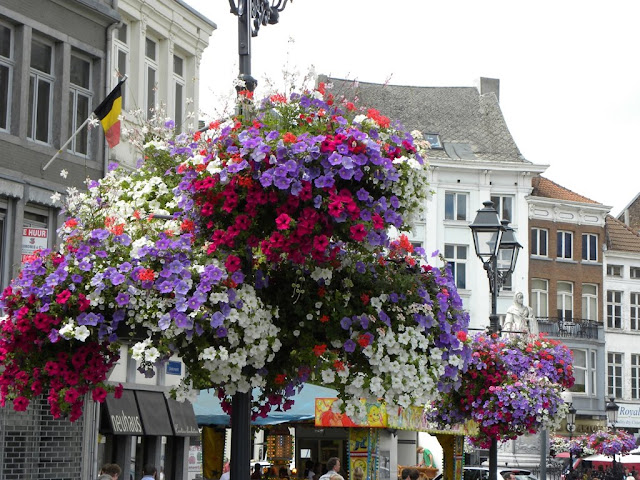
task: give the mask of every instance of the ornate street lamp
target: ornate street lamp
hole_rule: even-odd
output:
[[[613,431],[616,432],[616,424],[618,419],[618,415],[620,407],[615,401],[614,397],[610,397],[610,399],[605,408],[608,423],[610,424]],[[613,478],[616,478],[617,470],[616,459],[615,452],[613,455],[612,470]]]
[[[566,428],[569,433],[569,440],[570,438],[569,447],[569,475],[571,475],[573,471],[573,459],[571,445],[573,433],[576,427],[575,423],[576,417],[576,411],[575,407],[573,407],[572,403],[569,403],[569,408],[568,413],[566,417]]]
[[[265,26],[269,24],[277,24],[279,20],[279,13],[284,10],[287,4],[288,0],[229,0],[231,12],[238,17],[238,42],[239,64],[239,80],[244,81],[244,87],[239,90],[245,89],[253,92],[257,85],[257,81],[251,74],[251,37],[257,37],[261,25]]]
[[[501,330],[497,313],[497,296],[505,279],[514,271],[519,249],[523,247],[518,243],[512,228],[508,227],[508,220],[501,221],[492,201],[484,201],[483,208],[477,211],[477,215],[470,227],[472,232],[475,250],[478,257],[482,261],[489,280],[491,295],[491,308],[489,334],[495,333],[499,334]],[[489,480],[497,480],[497,438],[492,438],[489,453]],[[498,261],[500,257],[507,259],[502,266]]]
[[[289,0],[229,0],[231,12],[238,17],[238,29],[239,79],[244,85],[235,87],[238,91],[245,90],[253,92],[257,85],[257,81],[251,74],[251,37],[257,37],[261,25],[277,24],[279,20],[279,13],[285,9]],[[232,398],[231,431],[232,429],[231,444],[230,477],[239,480],[244,480],[249,478],[250,469],[251,433],[250,421],[251,417],[251,392],[245,393],[237,392]]]

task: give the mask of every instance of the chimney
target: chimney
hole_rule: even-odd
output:
[[[489,78],[481,77],[480,80],[480,94],[482,95],[493,92],[495,95],[499,103],[500,97],[499,93],[500,87],[500,80],[498,79]]]

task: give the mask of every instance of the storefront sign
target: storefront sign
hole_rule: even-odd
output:
[[[188,470],[189,473],[198,473],[202,474],[202,466],[203,462],[202,453],[202,447],[193,445],[189,447]]]
[[[423,408],[415,407],[411,407],[399,410],[396,416],[389,416],[385,405],[377,403],[366,403],[363,401],[367,410],[367,417],[364,422],[356,423],[346,415],[338,412],[334,412],[332,407],[337,398],[316,398],[315,405],[315,426],[320,427],[356,427],[389,428],[404,430],[436,432],[441,430],[428,422]],[[463,427],[457,425],[446,431],[448,434],[465,434]]]
[[[142,424],[133,391],[129,390],[124,390],[120,399],[116,399],[113,394],[109,394],[106,398],[105,403],[108,422],[114,435],[143,435]]]
[[[181,366],[182,366],[181,362],[177,361],[168,361],[166,368],[166,374],[173,375],[181,375],[181,370],[182,372]]]
[[[182,403],[168,397],[167,403],[175,436],[199,436],[199,431],[192,403],[186,400]]]
[[[36,251],[42,250],[48,248],[48,229],[43,228],[23,227],[22,244],[22,263],[32,260]]]
[[[620,408],[618,414],[618,419],[615,427],[621,427],[640,428],[640,404],[627,404],[619,403]]]

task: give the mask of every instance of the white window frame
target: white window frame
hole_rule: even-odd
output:
[[[6,114],[4,120],[6,127],[5,129],[0,126],[0,131],[4,131],[6,132],[10,131],[11,123],[11,109],[13,85],[13,73],[15,65],[14,53],[15,47],[15,32],[12,26],[6,23],[0,21],[0,26],[8,29],[10,34],[10,42],[9,57],[7,57],[0,55],[0,67],[5,67],[8,71],[7,98],[6,99]]]
[[[576,378],[576,382],[570,391],[576,394],[581,394],[589,396],[593,396],[597,395],[596,369],[597,363],[597,351],[590,349],[579,349],[575,348],[572,349],[574,360],[573,364],[574,376]],[[579,372],[583,372],[584,376],[584,390],[582,391],[575,389],[578,385],[579,375],[575,375]],[[584,355],[585,365],[580,365],[577,352],[580,352]]]
[[[174,105],[174,111],[175,131],[180,132],[185,131],[186,111],[186,84],[184,76],[184,72],[186,68],[186,59],[181,55],[174,53],[172,61],[173,83]],[[182,61],[182,74],[177,73],[175,70],[175,61],[176,57]],[[179,95],[178,90],[182,90]],[[180,106],[178,103],[180,100]]]
[[[53,103],[55,92],[55,77],[53,73],[56,59],[55,56],[55,48],[53,44],[39,37],[33,37],[30,43],[38,42],[51,48],[51,68],[52,72],[43,72],[34,68],[30,64],[29,89],[32,81],[34,83],[33,96],[33,103],[28,107],[30,110],[31,123],[28,127],[27,139],[34,142],[45,145],[51,145],[52,139]],[[38,101],[38,87],[41,82],[49,84],[50,96],[49,94],[48,121],[47,141],[43,141],[37,138],[39,133],[36,129],[38,121],[37,111]],[[29,129],[31,132],[31,136],[29,136]]]
[[[622,278],[623,276],[623,265],[613,264],[608,264],[607,266],[607,270],[606,272],[607,276],[618,277]]]
[[[624,354],[619,352],[607,352],[607,395],[610,397],[619,398],[623,398],[624,368]]]
[[[573,239],[574,235],[572,231],[558,230],[557,233],[557,246],[556,253],[558,259],[562,259],[569,260],[573,259],[574,241]],[[569,256],[566,256],[567,239],[569,239],[570,245],[570,249]]]
[[[531,299],[531,305],[534,311],[534,317],[549,318],[549,305],[548,301],[549,297],[549,281],[546,279],[532,278]]]
[[[531,255],[541,257],[548,257],[549,233],[548,229],[539,228],[537,227],[531,227]],[[542,247],[544,247],[544,252],[542,252]]]
[[[596,321],[598,320],[598,284],[582,284],[582,318],[587,320]],[[596,291],[594,292],[586,292],[587,288]]]
[[[445,244],[445,257],[449,266],[450,266],[454,280],[458,289],[466,289],[467,281],[467,271],[466,266],[469,253],[469,245],[451,244]],[[451,258],[447,257],[446,252],[448,247],[453,248],[453,255]],[[464,258],[459,256],[460,248],[464,248],[465,253]],[[459,274],[461,270],[463,273],[463,279],[460,279]]]
[[[630,292],[630,331],[640,331],[640,292]]]
[[[640,399],[640,354],[631,354],[630,357],[631,368],[630,369],[630,393],[631,399],[637,400]]]
[[[499,215],[501,220],[507,220],[511,223],[515,223],[515,195],[499,194],[492,194],[491,199]],[[510,214],[509,216],[509,208],[506,204],[511,203]],[[509,202],[505,202],[505,200],[509,200]]]
[[[445,220],[450,221],[468,221],[469,203],[469,192],[449,191],[445,191],[445,206],[444,216]],[[452,218],[447,218],[447,206],[449,203],[449,198],[453,202],[452,206],[453,210],[452,214]],[[461,216],[461,212],[459,210],[460,202],[463,202],[464,207],[463,218],[458,218]]]
[[[131,28],[129,22],[123,22],[123,27],[126,28],[126,38],[124,42],[118,37],[118,28],[113,35],[113,62],[118,76],[110,76],[112,79],[112,83],[111,88],[114,88],[124,75],[128,75],[130,71],[130,49],[129,45]],[[128,103],[127,86],[128,82],[122,85],[121,93],[122,95],[121,101],[123,110],[127,109]],[[119,62],[120,53],[124,54],[125,60],[124,71],[120,71]]]
[[[78,118],[76,114],[77,110],[78,97],[86,97],[88,109],[87,111],[87,119],[91,113],[92,109],[93,93],[91,89],[71,83],[70,80],[70,116],[71,130],[68,135],[72,135],[77,129],[86,119],[86,118]],[[77,155],[85,157],[89,156],[89,131],[87,128],[85,140],[86,138],[85,152],[78,151],[78,147],[80,136],[74,136],[69,146],[69,150]],[[72,52],[71,56],[79,59],[89,64],[89,87],[93,86],[93,62],[87,57],[76,52]]]
[[[564,281],[557,281],[557,313],[559,320],[561,317],[563,321],[568,322],[573,321],[574,315],[573,298],[574,290],[574,286],[572,282]],[[565,285],[570,286],[569,291],[560,289],[561,285]],[[566,313],[566,312],[570,312],[568,319]]]
[[[144,102],[146,113],[146,118],[151,119],[156,114],[157,94],[157,87],[159,79],[158,75],[159,71],[158,57],[159,53],[159,41],[156,39],[147,35],[145,38],[144,49],[145,47],[144,64]],[[155,45],[154,50],[155,60],[147,56],[147,42],[150,41]],[[154,84],[152,88],[150,88],[150,83],[149,72],[154,71]],[[153,92],[153,98],[149,98],[150,92]]]
[[[591,233],[582,233],[582,260],[588,262],[598,262],[598,235]],[[593,245],[595,242],[595,258],[591,258],[591,248]],[[586,248],[584,247],[586,242]]]
[[[606,302],[607,308],[607,329],[622,329],[622,300],[623,292],[615,290],[607,290],[607,298]]]

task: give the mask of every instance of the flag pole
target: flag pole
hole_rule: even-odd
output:
[[[81,125],[73,134],[60,148],[50,160],[43,166],[41,170],[45,171],[54,160],[62,153],[65,148],[77,135],[87,124],[91,120],[93,113],[81,124]]]
[[[55,159],[62,153],[65,148],[75,137],[87,124],[94,116],[95,109],[84,122],[77,129],[73,134],[60,148],[55,154],[41,169],[43,173]],[[114,88],[112,92],[122,84],[128,79],[128,75],[124,74],[123,77]]]

